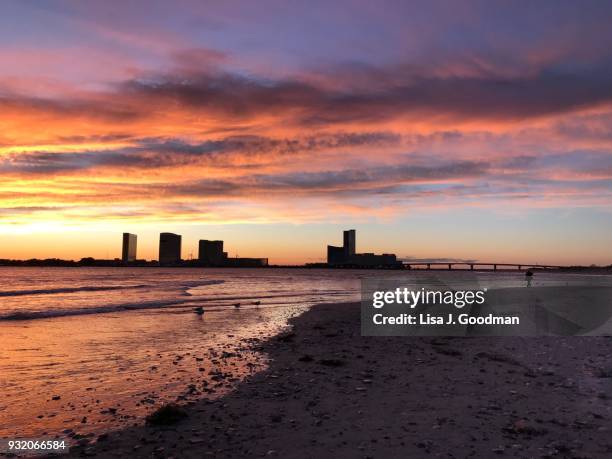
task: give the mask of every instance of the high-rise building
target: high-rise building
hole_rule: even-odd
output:
[[[128,233],[123,233],[122,256],[122,260],[124,263],[136,261],[137,247],[137,235]]]
[[[397,269],[402,267],[402,263],[397,261],[395,254],[385,254],[379,255],[371,253],[356,253],[356,230],[345,230],[343,233],[343,247],[327,245],[327,262],[329,266],[340,267],[369,268],[395,268]]]
[[[346,259],[344,253],[344,248],[335,246],[327,245],[327,263],[331,265],[342,264],[346,263]]]
[[[356,230],[352,229],[350,230],[345,230],[343,233],[343,242],[344,254],[347,259],[355,255],[356,251]]]
[[[226,254],[223,250],[223,240],[200,240],[199,243],[198,259],[201,263],[211,265],[218,265],[222,264],[226,257]]]
[[[159,254],[159,261],[160,265],[166,265],[179,263],[181,260],[181,236],[173,233],[160,233]]]

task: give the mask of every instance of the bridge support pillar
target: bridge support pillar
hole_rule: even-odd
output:
[[[470,270],[473,271],[474,269],[474,264],[470,264]]]
[[[495,263],[493,266],[493,270],[496,271],[497,271],[497,266]]]
[[[522,266],[520,264],[518,267],[519,272],[520,271],[522,270]]]
[[[451,270],[452,268],[452,264],[449,263],[448,266],[448,270]]]
[[[430,270],[431,268],[431,264],[428,263],[427,265],[427,269]]]

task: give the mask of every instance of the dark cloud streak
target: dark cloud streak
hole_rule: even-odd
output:
[[[61,153],[51,152],[34,152],[10,154],[0,160],[0,173],[27,174],[49,174],[66,173],[104,167],[147,169],[193,164],[206,160],[213,162],[215,166],[221,167],[230,154],[245,156],[260,154],[265,155],[289,155],[350,147],[354,148],[366,146],[375,147],[394,145],[399,144],[401,139],[399,135],[387,132],[371,132],[367,133],[347,133],[325,134],[290,139],[286,138],[278,139],[259,136],[235,136],[193,144],[179,139],[152,138],[142,139],[133,146],[110,150]]]
[[[604,67],[595,73],[584,72],[575,74],[546,71],[530,76],[503,77],[482,75],[470,77],[415,77],[408,75],[403,78],[395,74],[384,75],[397,69],[378,69],[378,84],[371,90],[363,87],[347,90],[322,88],[310,83],[294,80],[266,80],[253,77],[249,78],[228,73],[183,76],[169,75],[126,82],[118,90],[129,97],[169,103],[238,118],[248,118],[263,113],[284,115],[290,121],[299,125],[320,125],[356,121],[381,120],[401,116],[417,115],[424,116],[453,116],[471,119],[512,120],[559,114],[612,101],[612,71]],[[381,85],[381,81],[388,81],[388,85]]]
[[[237,121],[256,118],[262,114],[278,116],[285,122],[298,126],[317,126],[351,122],[381,121],[398,117],[445,117],[480,120],[513,120],[560,114],[612,102],[612,66],[606,62],[593,64],[592,69],[573,72],[544,68],[534,74],[502,77],[485,73],[470,76],[403,74],[402,66],[372,69],[372,85],[341,85],[327,86],[315,83],[313,79],[286,78],[271,79],[212,70],[196,72],[176,68],[175,73],[144,76],[117,84],[111,92],[85,95],[76,99],[54,100],[5,95],[0,101],[4,108],[38,110],[70,118],[82,116],[122,121],[148,118],[153,113],[161,113],[169,107],[200,112]]]

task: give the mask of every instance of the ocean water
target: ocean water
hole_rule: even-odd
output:
[[[355,301],[360,299],[360,279],[367,277],[405,278],[407,284],[428,282],[433,279],[448,285],[479,285],[487,288],[524,286],[525,280],[523,273],[502,273],[418,272],[290,269],[195,269],[122,268],[12,268],[0,268],[0,438],[44,436],[75,437],[90,435],[140,422],[142,417],[163,403],[177,400],[184,403],[203,397],[214,398],[224,394],[250,374],[266,366],[266,357],[252,350],[252,345],[282,330],[290,318],[317,303]],[[609,276],[583,276],[568,274],[543,274],[536,275],[534,285],[561,285],[609,282]],[[194,313],[196,306],[206,310],[201,316]]]

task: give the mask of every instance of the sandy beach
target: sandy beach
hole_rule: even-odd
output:
[[[314,457],[487,457],[498,456],[531,457],[609,457],[612,453],[611,427],[612,407],[612,366],[609,359],[612,337],[528,338],[439,338],[361,337],[358,303],[318,305],[290,321],[290,331],[253,346],[271,359],[270,367],[239,384],[236,390],[219,399],[193,402],[184,407],[176,420],[166,425],[143,425],[85,440],[71,451],[72,456],[111,457]]]

